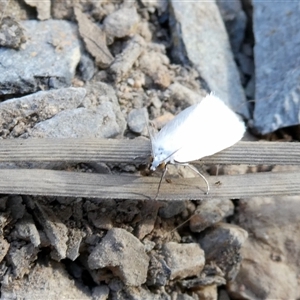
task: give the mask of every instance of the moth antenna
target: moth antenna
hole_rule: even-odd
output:
[[[156,195],[154,199],[155,200],[157,200],[157,198],[159,194],[160,189],[163,178],[164,178],[167,171],[167,165],[166,163],[164,171],[162,172],[162,176],[161,176],[157,191]]]
[[[184,164],[184,165],[189,167],[192,170],[198,174],[205,182],[207,186],[207,190],[206,195],[208,195],[210,190],[210,187],[208,182],[204,175],[199,172],[195,167],[189,164]]]

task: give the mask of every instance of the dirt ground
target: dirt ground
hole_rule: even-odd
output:
[[[10,195],[0,195],[0,262],[1,299],[170,299],[179,300],[204,299],[264,299],[272,295],[286,296],[281,291],[286,288],[296,291],[298,286],[294,275],[297,270],[296,254],[290,256],[290,262],[285,264],[283,258],[290,255],[287,245],[297,253],[297,242],[294,236],[298,226],[296,198],[286,198],[288,204],[284,209],[272,199],[262,198],[251,201],[242,200],[178,201],[171,202],[77,198]],[[0,107],[1,139],[14,138],[84,137],[113,138],[148,138],[145,115],[158,130],[183,109],[197,102],[211,90],[199,71],[190,61],[175,33],[176,26],[170,3],[163,1],[62,1],[56,0],[39,2],[11,0],[0,4],[0,40],[2,47],[6,62],[15,62],[2,81],[0,91],[1,103]],[[240,42],[248,56],[238,60],[233,43],[230,63],[236,62],[239,81],[246,101],[254,98],[251,82],[253,75],[253,37],[249,20],[245,24],[245,34]],[[45,168],[107,174],[140,174],[141,165],[107,165],[100,162],[87,164],[32,164],[28,168]],[[273,169],[268,166],[223,166],[218,169],[219,174],[241,174]],[[186,169],[171,167],[167,178],[196,176]],[[284,272],[288,279],[276,293],[276,276],[265,274],[273,271]],[[269,140],[292,140],[292,135],[281,131],[264,137]],[[296,225],[286,233],[285,219],[295,220]],[[216,166],[203,166],[203,173],[216,174]],[[257,256],[259,279],[251,262],[252,256]],[[18,164],[3,164],[0,168],[21,168]],[[204,69],[215,67],[215,61],[206,61]],[[256,140],[255,136],[248,132],[245,139]],[[247,5],[241,9],[249,18]],[[251,103],[248,111],[240,111],[245,115],[251,113]],[[267,216],[260,218],[259,210]],[[282,227],[273,223],[274,217]],[[267,291],[268,283],[273,293]],[[219,11],[215,18],[221,18]]]

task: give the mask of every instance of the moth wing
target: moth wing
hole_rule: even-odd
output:
[[[182,128],[183,130],[179,130],[177,137],[181,136],[182,144],[172,158],[178,162],[187,162],[200,159],[206,156],[212,155],[235,144],[243,137],[245,130],[244,122],[228,107],[218,98],[213,95],[209,95],[194,109]]]
[[[191,126],[195,121],[196,113],[200,104],[196,104],[187,108],[181,112],[173,119],[164,126],[152,139],[152,147],[154,154],[156,149],[163,149],[166,154],[166,157],[172,153],[179,149],[185,144],[185,140],[188,139],[188,131]],[[189,133],[192,134],[192,132]]]

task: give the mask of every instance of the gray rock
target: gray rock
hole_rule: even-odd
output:
[[[6,212],[2,212],[1,214],[0,212],[0,233],[3,237],[4,233],[4,231],[3,233],[5,227],[10,223],[12,218],[11,219],[10,213]]]
[[[162,208],[159,209],[159,216],[161,216],[163,218],[171,218],[179,214],[185,210],[186,206],[185,202],[183,201],[179,201],[176,200],[172,201],[167,201],[163,202],[163,204]]]
[[[92,21],[86,14],[81,11],[80,7],[75,5],[74,9],[74,13],[76,17],[78,24],[79,28],[79,32],[86,45],[86,48],[90,54],[94,57],[97,65],[102,68],[106,68],[110,65],[113,60],[113,56],[107,46],[106,40],[106,35],[102,28]]]
[[[157,10],[159,16],[166,12],[168,8],[168,1],[160,0],[151,0],[153,1],[145,0],[141,0],[142,3],[144,7],[146,7],[149,12],[152,13],[156,10]]]
[[[170,73],[171,73],[168,68],[170,64],[169,59],[162,49],[155,49],[154,46],[152,50],[150,46],[150,50],[144,51],[139,60],[140,68],[144,73],[148,75],[148,83],[146,79],[145,85],[150,87],[154,84],[164,89],[168,88],[170,86],[172,79]]]
[[[171,84],[168,89],[170,92],[170,99],[174,101],[175,104],[179,106],[183,109],[187,108],[189,106],[200,102],[201,100],[207,93],[205,91],[202,95],[188,88],[177,82],[176,82],[172,84]]]
[[[235,55],[239,52],[241,46],[244,39],[245,32],[247,20],[246,14],[243,10],[242,5],[240,0],[217,0],[216,2],[219,8],[222,17],[226,27],[229,37],[232,49]]]
[[[153,250],[156,245],[156,243],[146,238],[145,239],[144,237],[143,242],[145,249],[146,252],[151,252],[149,251]]]
[[[173,292],[172,295],[173,296],[172,299],[179,300],[195,300],[195,298],[196,297],[190,296],[187,294],[183,294],[175,292],[174,294]],[[174,295],[175,293],[176,297],[174,297]],[[196,296],[198,299],[200,298]]]
[[[36,8],[37,12],[37,18],[40,20],[46,20],[50,18],[51,18],[51,0],[38,1],[32,0],[24,0],[26,4]]]
[[[91,57],[87,54],[82,54],[81,57],[79,65],[79,72],[80,70],[82,80],[87,81],[91,80],[93,77],[95,73],[96,69],[94,63],[94,62]]]
[[[145,107],[140,109],[133,109],[129,112],[127,120],[128,126],[129,128],[132,132],[141,134],[145,128],[147,124],[148,120],[148,113]]]
[[[86,93],[86,90],[82,88],[66,88],[58,90],[43,91],[30,95],[5,101],[0,103],[0,135],[2,138],[11,137],[18,137],[26,132],[27,129],[34,126],[34,124],[43,121],[52,117],[59,112],[63,110],[76,108],[82,104]]]
[[[25,205],[23,204],[23,200],[21,196],[12,196],[9,198],[8,207],[9,209],[13,218],[16,220],[20,219],[24,216],[25,210]]]
[[[26,38],[24,34],[24,29],[16,20],[11,17],[8,16],[3,18],[0,23],[0,46],[12,48],[17,49],[19,49],[22,43],[26,42]]]
[[[217,5],[213,2],[187,2],[172,0],[171,5],[170,25],[172,32],[173,47],[172,52],[174,58],[182,63],[192,63],[208,86],[209,90],[214,92],[218,96],[229,106],[234,110],[247,118],[250,112],[245,104],[245,95],[241,83],[237,67],[234,61],[226,31]]]
[[[105,230],[109,230],[113,228],[113,222],[110,215],[106,212],[96,211],[92,211],[88,213],[88,218],[89,220],[96,228]]]
[[[300,7],[298,2],[276,3],[254,0],[253,3],[254,14],[253,19],[255,42],[255,83],[256,90],[255,95],[254,126],[259,133],[264,134],[277,130],[279,128],[299,124],[300,122],[300,116],[299,112],[300,108],[300,71],[299,67],[300,61],[300,50],[299,46],[300,34],[300,25],[299,21]]]
[[[91,269],[108,268],[112,271],[114,275],[119,277],[127,285],[134,286],[138,286],[146,282],[147,272],[149,261],[149,257],[146,255],[143,244],[135,237],[124,229],[115,228],[108,231],[107,235],[102,239],[101,243],[96,246],[88,258],[88,264]]]
[[[32,20],[20,22],[27,34],[27,42],[21,50],[17,51],[5,48],[0,48],[0,94],[5,95],[26,94],[35,92],[42,89],[59,88],[69,86],[74,75],[76,67],[80,59],[80,44],[77,36],[76,27],[70,22],[59,20],[49,20],[42,22]]]
[[[9,249],[10,245],[3,237],[0,237],[0,262],[2,262],[2,261],[6,255]]]
[[[227,284],[226,283],[226,279],[224,277],[224,273],[216,264],[212,263],[207,263],[199,276],[195,277],[188,278],[184,280],[181,281],[181,285],[185,288],[190,289],[197,288],[201,288],[212,286],[215,288],[218,286]],[[202,298],[206,300],[206,297]],[[211,298],[215,300],[215,297]]]
[[[233,214],[234,210],[234,206],[232,202],[233,201],[221,199],[212,199],[208,200],[203,200],[194,213],[195,214],[191,217],[189,225],[192,232],[201,232],[206,228],[212,225]]]
[[[85,233],[79,229],[77,228],[69,228],[68,233],[68,247],[66,255],[70,260],[74,261],[80,254],[79,252],[82,240],[85,235]]]
[[[254,99],[255,97],[255,76],[252,76],[250,80],[248,82],[246,86],[245,91],[246,96],[250,99]]]
[[[121,53],[117,55],[109,70],[110,74],[114,81],[118,82],[125,78],[128,73],[131,69],[133,65],[138,58],[141,54],[145,46],[145,41],[141,36],[137,35],[135,35],[127,42],[124,49]]]
[[[157,255],[153,254],[150,257],[150,261],[147,280],[147,285],[150,286],[154,286],[158,287],[167,285],[171,275],[171,270],[169,266],[167,265],[165,260]]]
[[[300,267],[299,252],[300,237],[299,233],[300,227],[300,209],[298,196],[287,196],[281,197],[257,197],[241,200],[236,218],[241,226],[251,233],[243,246],[242,251],[243,259],[240,270],[236,278],[228,286],[229,294],[236,299],[251,299],[254,294],[256,299],[299,299],[300,295],[299,280],[298,276]],[[278,276],[278,274],[284,274],[284,276]]]
[[[93,108],[98,106],[102,104],[107,101],[113,104],[112,108],[114,112],[117,124],[119,125],[121,136],[126,129],[127,123],[125,117],[121,111],[117,96],[115,91],[110,85],[100,82],[95,83],[90,83],[85,86],[86,88],[87,94],[84,100],[83,106],[87,108]]]
[[[22,239],[29,240],[36,247],[38,247],[41,243],[40,236],[32,217],[30,214],[26,213],[24,217],[19,221],[17,223],[15,226],[17,236]]]
[[[48,208],[40,204],[35,203],[34,215],[35,217],[43,228],[46,235],[52,245],[56,251],[52,252],[52,258],[59,260],[66,258],[67,252],[68,246],[67,248],[68,236],[68,230],[65,224],[62,223],[60,219],[58,219],[56,215]]]
[[[92,300],[106,300],[108,299],[110,290],[109,289],[107,285],[102,284],[100,285],[95,287],[92,291]]]
[[[171,271],[170,279],[182,279],[187,277],[199,275],[203,268],[205,263],[205,259],[204,252],[197,243],[193,243],[185,244],[181,244],[173,242],[170,242],[163,245],[162,249],[162,253],[164,257],[167,264]]]
[[[120,292],[124,288],[124,284],[120,279],[116,278],[112,278],[109,283],[109,287],[111,291],[116,292]]]
[[[153,293],[147,289],[147,287],[140,286],[138,287],[126,286],[122,292],[117,297],[113,297],[112,299],[117,300],[131,299],[132,300],[142,300],[140,299],[147,300],[171,300],[171,298],[166,292],[160,291],[155,291],[155,293]]]
[[[13,269],[13,273],[16,278],[22,278],[24,275],[29,273],[31,264],[37,259],[38,248],[36,248],[31,244],[23,246],[19,249],[12,247],[10,249],[7,258]]]
[[[198,299],[207,299],[216,300],[220,300],[218,296],[218,286],[214,284],[213,284],[201,288],[197,293]]]
[[[137,28],[137,27],[139,20],[139,15],[138,15],[135,7],[129,7],[131,8],[124,7],[110,14],[104,19],[103,23],[104,29],[109,39],[114,39],[115,37],[120,38],[122,38],[134,33]]]
[[[235,225],[224,223],[219,223],[209,228],[206,232],[204,236],[199,239],[200,244],[205,253],[205,257],[207,262],[211,262],[215,264],[225,273],[225,277],[230,280],[234,279],[239,269],[240,265],[242,259],[240,251],[243,244],[248,237],[248,233],[243,229]]]
[[[0,199],[0,209],[1,213],[2,211],[6,211],[8,200],[9,196],[1,196]]]
[[[94,109],[79,108],[72,110],[65,110],[59,113],[51,119],[39,123],[34,126],[32,130],[29,131],[28,136],[31,137],[64,138],[71,137],[75,138],[84,137],[111,138],[119,135],[121,131],[116,121],[116,118],[112,107],[112,103],[106,102]]]
[[[136,227],[134,233],[137,238],[141,240],[146,236],[152,232],[155,226],[155,224],[157,220],[158,209],[160,208],[161,204],[157,201],[148,200],[143,202],[140,212],[140,221]]]
[[[7,274],[3,281],[1,283],[1,298],[6,299],[16,299],[16,294],[21,299],[29,299],[33,300],[48,299],[69,299],[92,300],[92,295],[88,288],[83,286],[80,282],[75,282],[64,268],[62,264],[52,261],[51,261],[41,263],[39,262],[34,265],[29,275],[21,279],[13,279]]]
[[[240,70],[245,74],[252,77],[253,75],[254,77],[254,63],[253,58],[248,56],[245,54],[241,52],[239,53],[238,53],[236,57],[237,57],[240,66]]]

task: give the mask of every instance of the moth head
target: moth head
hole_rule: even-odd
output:
[[[169,163],[174,164],[174,159],[173,155],[180,150],[180,148],[170,153],[165,149],[162,147],[161,146],[156,148],[154,145],[153,150],[153,155],[152,153],[153,160],[150,169],[154,171],[158,166],[167,164]]]
[[[157,149],[153,149],[153,155],[152,153],[153,159],[150,169],[154,171],[160,165],[164,162],[165,162],[166,155],[164,150],[163,148],[159,148]]]

